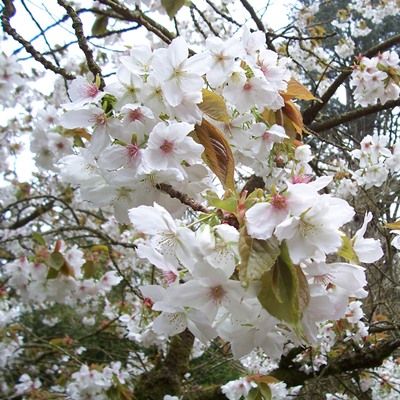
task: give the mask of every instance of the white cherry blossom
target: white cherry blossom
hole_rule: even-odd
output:
[[[183,177],[185,173],[181,165],[182,161],[193,163],[200,162],[200,157],[203,150],[203,146],[194,142],[194,140],[187,135],[194,129],[194,126],[184,122],[167,124],[161,121],[153,129],[150,134],[146,149],[143,151],[143,156],[146,167],[149,171],[154,170],[163,170],[174,169],[179,171]]]

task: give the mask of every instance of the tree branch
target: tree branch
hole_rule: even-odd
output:
[[[162,400],[166,394],[177,395],[181,395],[181,384],[184,374],[188,371],[189,365],[189,361],[194,341],[194,335],[187,329],[181,333],[172,337],[167,355],[163,360],[150,371],[142,374],[137,382],[135,386],[135,399],[140,400]]]
[[[99,0],[100,3],[108,6],[115,12],[124,18],[125,20],[135,22],[143,26],[148,30],[152,32],[162,40],[168,44],[175,38],[175,35],[167,30],[167,29],[149,17],[145,14],[138,8],[134,11],[133,11],[119,3],[117,0]]]
[[[353,371],[360,369],[375,368],[381,365],[383,361],[393,353],[396,349],[400,347],[400,339],[394,339],[381,342],[374,346],[366,346],[358,351],[349,353],[337,358],[331,359],[329,363],[314,374],[307,374],[298,370],[297,366],[290,363],[280,366],[269,374],[270,375],[284,382],[290,387],[304,384],[307,381],[316,377],[325,377]]]
[[[193,199],[189,197],[189,196],[174,189],[171,185],[163,183],[158,183],[160,184],[156,184],[156,188],[168,194],[170,197],[178,199],[180,202],[190,207],[195,211],[199,211],[204,213],[208,213],[209,211],[207,208]]]
[[[218,32],[214,29],[212,25],[203,12],[193,3],[192,2],[191,6],[200,16],[207,25],[210,30],[215,36],[219,37],[219,36]]]
[[[4,31],[23,46],[27,52],[31,54],[33,58],[44,66],[44,68],[62,76],[67,80],[71,80],[75,79],[75,76],[64,69],[55,65],[47,59],[31,45],[31,43],[26,40],[11,26],[10,19],[12,16],[9,11],[12,6],[12,2],[9,0],[4,0],[5,7],[3,9],[3,13],[1,17],[1,21],[2,25]]]
[[[337,117],[326,120],[321,122],[317,122],[311,125],[310,127],[313,131],[320,132],[330,129],[347,122],[350,122],[359,118],[385,110],[393,108],[400,105],[400,99],[388,101],[384,104],[379,103],[365,108],[361,108],[350,111],[341,115]]]
[[[242,27],[242,25],[240,24],[228,15],[219,10],[214,3],[210,0],[206,0],[207,3],[216,13],[229,22],[234,24],[239,27]]]
[[[108,31],[98,35],[90,35],[86,36],[86,37],[88,41],[92,39],[101,39],[109,36],[116,35],[138,29],[141,25],[137,25],[131,27]],[[57,53],[62,52],[72,45],[78,43],[77,39],[72,41],[67,43],[62,46],[55,48],[50,51],[44,52],[43,55],[47,55],[53,53]],[[31,57],[27,57],[23,58],[19,58],[19,61],[25,61],[31,59]]]
[[[40,31],[40,36],[42,36],[47,46],[50,51],[52,50],[51,46],[48,40],[45,32],[30,10],[28,6],[26,4],[24,0],[21,0],[21,3],[32,20]],[[60,64],[55,54],[51,53],[52,56],[54,61],[59,68]]]
[[[26,225],[34,220],[52,209],[54,205],[55,201],[53,200],[46,204],[39,206],[29,215],[24,218],[18,220],[10,226],[7,228],[12,230],[17,229]]]
[[[265,33],[266,42],[267,46],[270,50],[276,51],[275,47],[272,42],[269,34],[266,30],[263,23],[250,3],[246,0],[241,0],[241,2],[244,7],[248,12],[259,30]]]
[[[105,85],[102,75],[101,69],[94,59],[92,50],[89,46],[83,30],[82,22],[80,18],[77,13],[72,6],[66,4],[64,0],[57,0],[58,4],[64,8],[72,20],[73,22],[72,26],[75,32],[78,42],[80,48],[84,54],[87,61],[88,67],[90,71],[91,71],[95,79],[98,75],[100,79],[100,84],[99,89],[102,90]]]

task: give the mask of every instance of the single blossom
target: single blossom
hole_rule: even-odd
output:
[[[202,95],[201,90],[204,83],[202,76],[210,69],[209,56],[207,53],[200,53],[189,58],[189,52],[187,44],[183,38],[180,36],[173,40],[167,49],[158,49],[154,54],[152,65],[153,70],[151,75],[159,81],[165,98],[168,104],[174,107],[181,104],[184,94],[191,93],[195,94],[195,103],[200,103],[202,99]]]
[[[201,154],[203,150],[203,146],[195,142],[188,134],[194,129],[193,125],[184,122],[178,123],[177,122],[168,124],[160,121],[151,132],[148,140],[147,147],[143,152],[144,162],[148,170],[163,170],[174,169],[179,171],[183,178],[185,173],[181,165],[183,161],[190,163],[197,163],[201,161]]]

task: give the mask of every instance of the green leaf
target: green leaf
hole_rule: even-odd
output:
[[[302,339],[304,335],[302,334],[301,322],[303,311],[307,306],[309,302],[309,290],[307,281],[302,270],[299,266],[293,264],[289,256],[287,246],[284,241],[281,247],[281,252],[276,262],[272,268],[263,274],[261,281],[262,285],[258,298],[261,304],[269,313],[282,321],[287,322]]]
[[[197,106],[206,114],[215,120],[229,124],[230,118],[227,109],[225,101],[223,97],[212,91],[207,89],[203,89],[202,94],[203,99],[201,103]]]
[[[84,277],[85,279],[89,279],[95,277],[96,273],[96,267],[93,261],[87,261],[82,265],[82,269],[84,272]]]
[[[15,259],[15,257],[13,253],[12,253],[8,250],[2,247],[0,247],[0,258],[2,258],[8,261],[11,261]]]
[[[234,214],[237,210],[237,204],[238,200],[235,194],[230,191],[228,191],[228,195],[223,196],[225,197],[224,199],[220,199],[218,195],[214,192],[210,190],[209,189],[206,193],[205,197],[209,205],[213,207],[227,211]]]
[[[342,238],[342,245],[339,251],[338,250],[338,255],[346,260],[351,263],[359,264],[359,260],[357,255],[353,247],[353,245],[352,240],[345,235],[343,235]]]
[[[262,396],[258,388],[254,388],[252,389],[251,389],[246,398],[246,400],[263,400]]]
[[[96,18],[94,23],[92,27],[92,35],[97,36],[105,34],[107,31],[108,20],[108,16],[104,15],[98,15]]]
[[[245,227],[243,227],[240,232],[239,245],[239,251],[241,259],[241,263],[239,267],[239,276],[241,281],[247,284],[252,281],[261,279],[265,272],[269,271],[274,265],[280,253],[279,242],[274,236],[267,240],[261,240],[255,239],[249,236]]]
[[[49,268],[48,271],[47,278],[45,279],[56,279],[58,277],[59,273],[59,271],[55,269],[51,268]]]
[[[73,146],[76,147],[80,147],[84,148],[85,146],[85,145],[81,137],[79,136],[74,136],[73,141]]]
[[[173,19],[178,11],[185,5],[186,1],[187,0],[161,0],[161,3],[170,18]]]
[[[264,400],[272,400],[272,393],[270,388],[268,384],[266,383],[258,383],[258,387],[261,394]]]
[[[256,188],[247,196],[245,202],[245,206],[246,210],[247,210],[253,206],[255,204],[264,198],[264,193],[263,189],[259,188]]]
[[[59,271],[62,267],[64,265],[65,261],[64,257],[60,252],[54,251],[55,252],[51,253],[47,263],[53,269],[57,271]]]
[[[116,104],[117,100],[115,96],[110,94],[106,94],[101,100],[102,108],[106,114],[108,114],[112,112]],[[98,76],[96,78],[100,76],[98,74]]]
[[[46,246],[46,244],[45,240],[41,234],[37,232],[33,232],[32,235],[32,240],[36,242],[38,244],[42,246]]]

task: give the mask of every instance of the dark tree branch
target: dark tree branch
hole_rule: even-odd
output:
[[[237,25],[235,26],[241,27],[242,25],[240,24],[228,15],[219,10],[213,2],[209,0],[206,0],[207,4],[219,15],[227,21],[231,23]]]
[[[156,184],[156,188],[168,194],[170,197],[178,199],[180,202],[190,207],[195,211],[199,211],[204,213],[208,213],[209,211],[206,207],[191,198],[187,195],[176,190],[170,185],[165,183],[158,183],[160,184]]]
[[[207,37],[207,36],[203,30],[198,22],[194,13],[194,8],[192,7],[190,7],[190,14],[193,22],[196,29],[202,36],[205,40]]]
[[[265,33],[266,42],[267,46],[270,50],[276,51],[275,47],[272,42],[270,35],[266,30],[264,25],[254,9],[250,3],[246,0],[241,0],[241,2],[244,7],[248,12],[259,30]]]
[[[372,114],[376,113],[383,110],[391,109],[397,106],[400,106],[400,99],[388,101],[384,104],[379,103],[365,108],[361,108],[349,111],[334,118],[329,119],[324,121],[315,123],[310,126],[311,129],[316,132],[320,132],[328,130],[337,126],[363,117]]]
[[[122,17],[127,21],[135,22],[142,26],[144,26],[148,31],[152,32],[162,40],[168,44],[175,38],[175,35],[162,26],[142,12],[139,8],[133,11],[128,8],[124,6],[116,0],[99,0],[100,3],[108,6],[116,13]]]
[[[34,196],[16,201],[12,203],[7,205],[7,206],[0,210],[0,215],[5,215],[6,212],[18,207],[23,204],[32,202],[37,201],[48,200],[50,204],[50,202],[59,202],[64,205],[64,207],[70,211],[76,223],[79,225],[80,223],[79,219],[74,210],[69,204],[59,197],[57,197],[50,195],[37,195],[39,196]]]
[[[192,2],[191,6],[200,16],[207,25],[210,30],[214,35],[218,37],[219,35],[217,31],[215,30],[210,22],[201,10],[193,3]]]
[[[18,220],[10,226],[9,225],[8,229],[17,229],[26,225],[34,220],[52,209],[54,205],[55,201],[54,200],[49,202],[48,203],[38,207],[29,215],[24,218]]]
[[[93,52],[89,46],[83,30],[82,22],[80,18],[77,13],[72,6],[68,5],[64,0],[57,0],[58,4],[64,8],[72,20],[73,22],[72,26],[75,32],[77,38],[78,44],[85,56],[89,70],[91,71],[95,79],[98,75],[100,79],[100,84],[99,89],[102,90],[105,85],[101,70],[99,66],[94,59]]]
[[[284,366],[280,366],[269,374],[270,375],[284,382],[290,387],[300,385],[304,385],[305,382],[316,377],[326,377],[354,371],[360,369],[364,370],[368,368],[375,368],[381,365],[383,361],[393,353],[396,349],[400,347],[400,339],[393,339],[378,343],[374,346],[366,346],[360,349],[356,352],[352,352],[331,360],[327,365],[314,374],[307,374],[298,370],[297,366],[288,362]]]
[[[62,76],[67,80],[71,80],[75,79],[75,76],[64,69],[55,65],[44,57],[44,56],[33,47],[31,43],[26,40],[20,35],[17,32],[11,25],[10,20],[12,16],[9,11],[10,7],[12,6],[12,2],[9,0],[4,0],[5,7],[3,8],[3,12],[1,18],[3,30],[15,40],[19,42],[23,46],[27,52],[31,54],[33,58],[44,66],[44,68]]]
[[[143,373],[139,378],[135,386],[135,399],[140,400],[162,400],[166,394],[177,395],[181,395],[181,383],[183,378],[189,367],[189,361],[194,341],[194,335],[187,329],[181,333],[172,337],[167,355],[164,360],[160,361],[151,371]]]
[[[43,29],[30,10],[27,6],[24,0],[21,0],[21,3],[29,15],[32,20],[40,31],[40,36],[43,37],[44,40],[47,46],[50,51],[52,50],[51,46]],[[59,68],[60,66],[60,64],[57,58],[54,53],[51,53],[52,56],[54,61]]]
[[[93,39],[101,39],[106,37],[123,33],[138,29],[141,25],[136,25],[136,26],[115,30],[108,31],[102,34],[96,35],[89,35],[85,38],[89,41]],[[53,53],[57,53],[61,52],[65,50],[72,45],[78,43],[78,41],[74,40],[62,46],[55,48],[50,51],[42,53],[44,54],[42,55],[47,55]],[[19,61],[25,61],[29,59],[31,59],[31,57],[26,57],[24,58],[20,58]]]
[[[85,13],[92,12],[90,13],[96,14],[103,15],[114,18],[118,17],[114,15],[111,15],[102,10],[94,8],[83,8],[76,11],[78,15]],[[69,16],[68,14],[67,14],[62,17],[54,22],[43,29],[43,33],[45,33],[51,29],[55,27],[68,20]],[[36,40],[42,36],[42,33],[39,33],[31,38],[29,41],[31,43]],[[15,55],[19,53],[20,51],[24,49],[23,45],[12,53]],[[87,36],[87,40],[88,39],[95,37],[103,37],[99,35],[100,36]],[[43,53],[44,55],[49,54],[48,51],[47,53]]]

